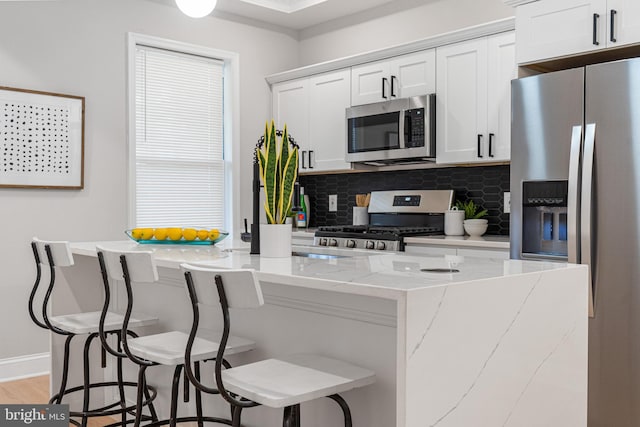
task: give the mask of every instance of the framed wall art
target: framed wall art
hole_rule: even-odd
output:
[[[84,184],[84,97],[5,87],[0,86],[0,187],[82,189]]]

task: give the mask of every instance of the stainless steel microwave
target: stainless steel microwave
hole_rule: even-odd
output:
[[[435,159],[435,94],[398,99],[348,108],[346,112],[347,128],[347,138],[346,161],[350,162],[380,165],[403,162],[412,162]]]

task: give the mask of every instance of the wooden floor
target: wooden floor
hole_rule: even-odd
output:
[[[48,403],[49,397],[49,375],[34,377],[21,380],[6,382],[0,382],[0,404],[44,404]],[[95,417],[89,419],[87,427],[101,427],[114,422],[114,419],[107,417]],[[179,426],[186,427],[195,427],[198,423],[180,423]],[[69,427],[75,427],[72,423]]]
[[[42,376],[7,382],[0,383],[0,403],[5,404],[44,404],[48,403],[49,397],[49,375]],[[101,427],[115,421],[105,416],[100,418],[89,418],[88,427]]]

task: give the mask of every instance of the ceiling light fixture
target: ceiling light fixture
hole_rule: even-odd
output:
[[[218,0],[176,0],[176,4],[181,11],[188,16],[194,18],[200,18],[209,15],[214,9]]]

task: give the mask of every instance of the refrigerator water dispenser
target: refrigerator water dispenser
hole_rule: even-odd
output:
[[[523,216],[522,225],[523,229],[522,256],[527,257],[549,257],[567,259],[567,209],[568,181],[524,181],[523,186],[522,208]]]

